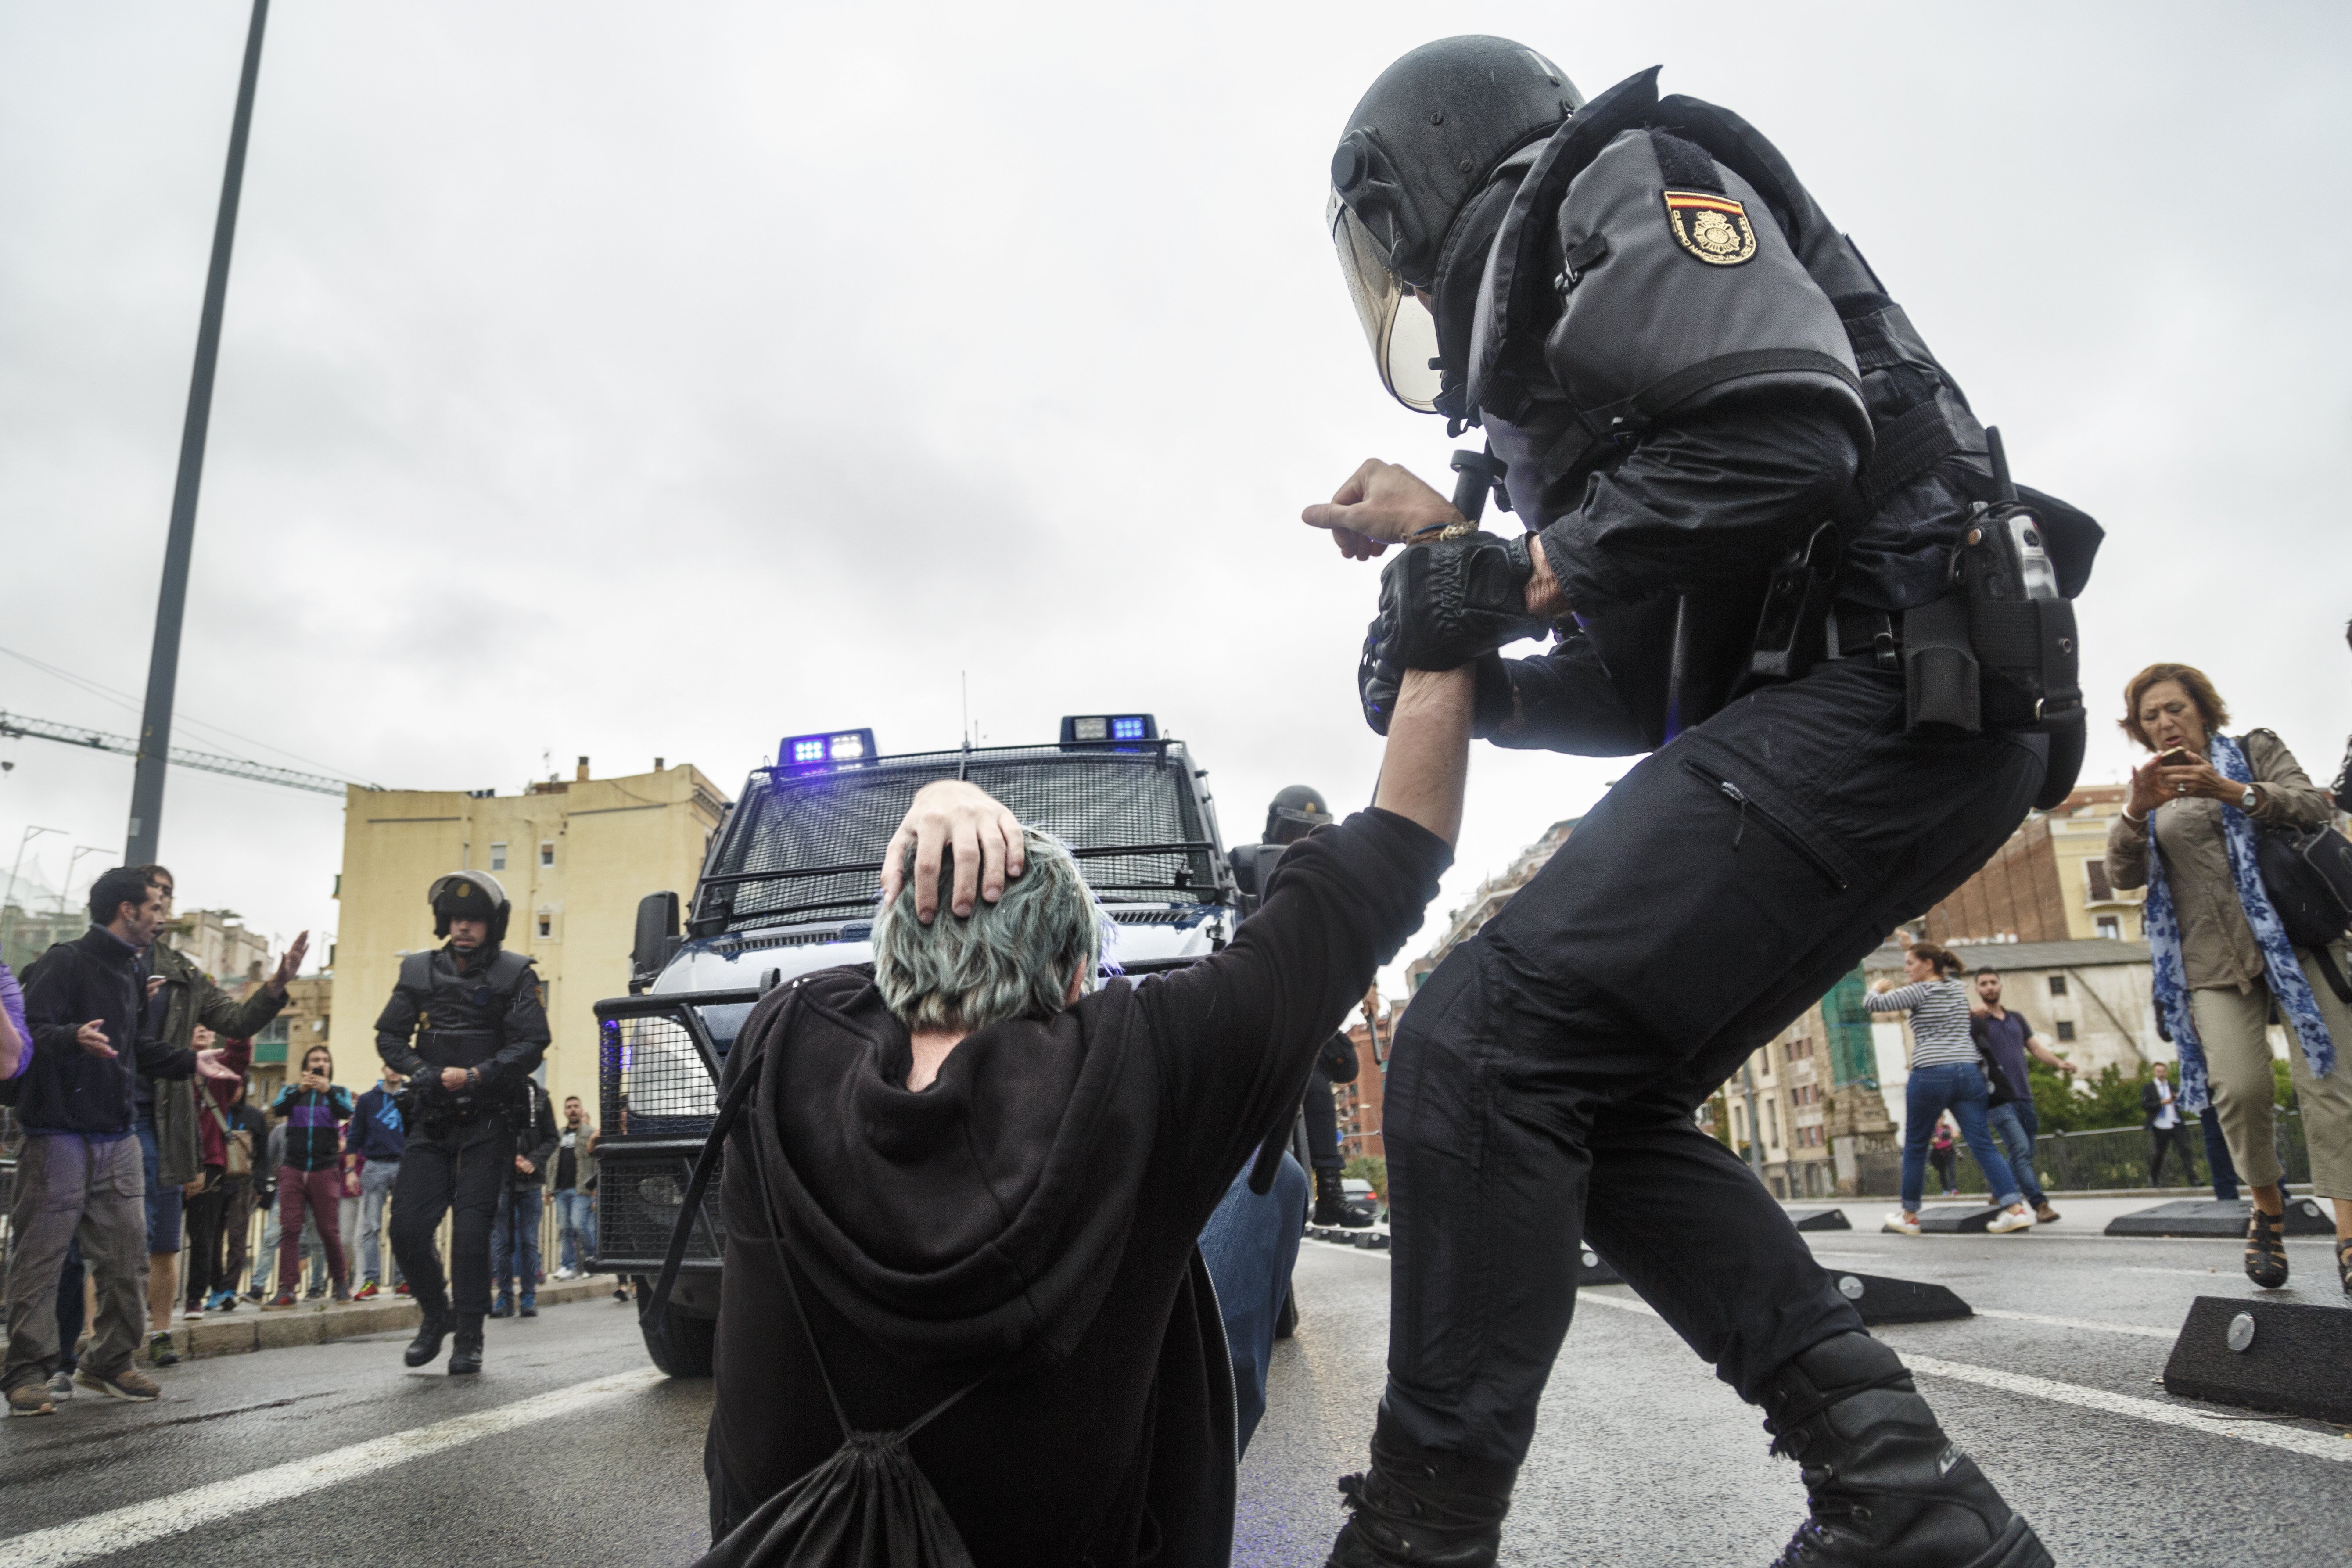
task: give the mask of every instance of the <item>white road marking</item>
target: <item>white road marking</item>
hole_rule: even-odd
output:
[[[2352,1438],[2297,1427],[2210,1415],[2197,1409],[2027,1375],[1906,1353],[1904,1362],[1914,1371],[2024,1395],[2271,1447],[2325,1459],[2352,1464]]]
[[[662,1373],[646,1368],[573,1384],[507,1405],[398,1433],[19,1536],[0,1540],[0,1568],[62,1568],[126,1551],[265,1506],[371,1475],[376,1471],[620,1397],[664,1381]]]
[[[2352,1438],[2237,1417],[2211,1415],[2197,1409],[2033,1376],[1986,1368],[1906,1352],[1903,1360],[1913,1372],[1971,1383],[2005,1392],[2244,1441],[2338,1462],[2352,1463]],[[1590,1302],[1657,1317],[1655,1310],[1636,1300],[1580,1291],[1579,1306]]]
[[[2088,1320],[1988,1308],[1974,1308],[1975,1316],[2021,1321],[2058,1327],[2128,1334],[2170,1341],[2178,1337],[2178,1330],[2093,1320]]]

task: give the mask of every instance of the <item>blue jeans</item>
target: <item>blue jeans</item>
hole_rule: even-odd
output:
[[[1906,1086],[1906,1125],[1901,1184],[1901,1206],[1905,1212],[1916,1212],[1921,1203],[1927,1152],[1937,1122],[1947,1110],[1953,1114],[1969,1148],[1985,1174],[1997,1205],[2005,1207],[2021,1201],[2012,1170],[1994,1142],[1988,1122],[1989,1090],[1982,1072],[1973,1063],[1948,1063],[1913,1069]]]
[[[493,1221],[490,1242],[491,1287],[500,1297],[514,1289],[521,1302],[533,1303],[541,1267],[540,1240],[543,1188],[533,1181],[518,1182]]]
[[[2035,1142],[2038,1135],[2038,1114],[2030,1100],[2013,1100],[1989,1109],[1989,1124],[2005,1153],[2016,1182],[2026,1201],[2038,1208],[2045,1205],[2047,1200],[2035,1170]]]
[[[594,1254],[596,1246],[596,1222],[593,1194],[574,1189],[564,1189],[554,1194],[562,1268],[581,1271]]]
[[[1238,1461],[1265,1411],[1266,1381],[1276,1320],[1287,1294],[1307,1210],[1308,1180],[1299,1163],[1286,1151],[1273,1184],[1263,1196],[1249,1192],[1247,1166],[1236,1176],[1199,1237],[1199,1247],[1216,1290],[1231,1363],[1235,1397]]]
[[[389,1279],[383,1272],[383,1239],[387,1202],[398,1174],[399,1161],[370,1159],[361,1172],[360,1214],[357,1242],[361,1279],[397,1287],[404,1279],[395,1256]]]
[[[135,1127],[142,1152],[145,1193],[145,1214],[150,1257],[166,1254],[175,1255],[182,1249],[184,1195],[180,1186],[161,1187],[159,1177],[160,1163],[157,1128],[152,1119],[141,1118]]]

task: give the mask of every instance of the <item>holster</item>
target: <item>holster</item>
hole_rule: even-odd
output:
[[[1902,653],[1906,689],[1906,728],[1915,731],[1934,726],[1972,734],[1986,729],[2058,734],[2082,723],[2078,641],[2073,604],[2059,595],[2032,512],[2016,501],[1975,507],[1951,557],[1949,595],[1903,615]]]

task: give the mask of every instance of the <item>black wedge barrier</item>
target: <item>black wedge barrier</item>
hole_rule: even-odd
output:
[[[2343,1424],[2352,1420],[2352,1310],[2325,1306],[2202,1296],[2195,1298],[2166,1366],[2162,1381],[2167,1392],[2179,1396]]]
[[[1589,1243],[1580,1243],[1577,1283],[1579,1287],[1623,1283],[1622,1276],[1595,1251]]]
[[[1790,1210],[1788,1215],[1800,1232],[1853,1230],[1853,1226],[1842,1208],[1832,1207],[1823,1209]]]
[[[2106,1236],[2243,1239],[2250,1225],[2251,1201],[2226,1202],[2208,1199],[2170,1202],[2116,1217],[2104,1230]],[[2285,1222],[2283,1233],[2288,1236],[2333,1236],[2335,1225],[2315,1199],[2291,1198],[2284,1205]]]
[[[1391,1235],[1386,1229],[1307,1226],[1305,1233],[1307,1237],[1328,1243],[1370,1250],[1387,1250],[1391,1245]]]
[[[1977,1208],[1956,1205],[1945,1205],[1923,1209],[1918,1214],[1919,1229],[1922,1235],[1985,1234],[1991,1220],[2004,1211],[1997,1205]],[[1882,1226],[1885,1231],[1898,1233],[1891,1219]]]
[[[1954,1292],[1942,1285],[1873,1275],[1833,1271],[1831,1276],[1841,1294],[1856,1307],[1865,1325],[1948,1321],[1972,1317],[1972,1308]]]

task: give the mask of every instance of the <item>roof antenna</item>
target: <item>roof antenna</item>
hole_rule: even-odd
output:
[[[968,671],[960,670],[960,683],[961,715],[961,731],[963,750],[970,751],[972,747],[971,729],[969,710],[969,690]]]

